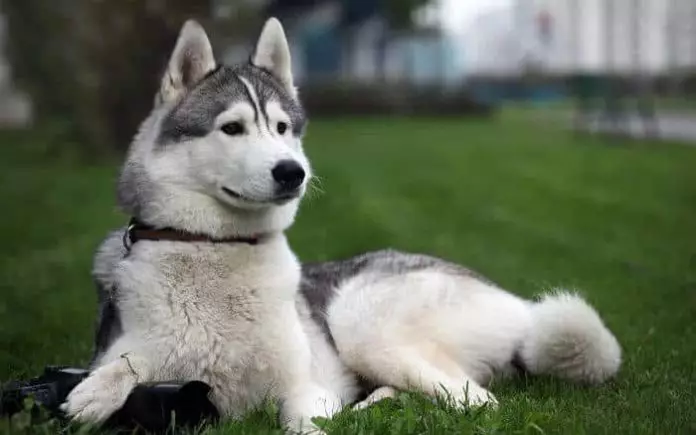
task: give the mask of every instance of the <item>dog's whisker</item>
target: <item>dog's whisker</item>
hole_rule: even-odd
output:
[[[310,181],[308,185],[307,193],[306,198],[310,200],[321,196],[325,194],[325,190],[323,189],[322,182],[322,178],[315,176]]]

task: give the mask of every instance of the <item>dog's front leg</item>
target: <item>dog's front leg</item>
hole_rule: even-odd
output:
[[[103,422],[123,406],[132,390],[138,383],[151,380],[152,368],[146,359],[133,353],[127,353],[97,368],[85,379],[71,391],[61,409],[72,419],[85,423],[98,424]]]
[[[322,432],[310,421],[314,417],[331,417],[342,408],[342,403],[339,396],[316,382],[311,373],[312,357],[309,340],[301,325],[297,312],[293,307],[292,312],[288,314],[284,338],[282,336],[280,349],[281,361],[279,377],[280,381],[281,419],[285,427],[291,431],[303,433],[318,433]]]
[[[340,399],[329,392],[309,379],[290,388],[282,397],[281,414],[281,419],[283,426],[295,433],[310,434],[319,434],[323,432],[312,422],[312,418],[317,417],[324,417],[329,418],[339,411],[341,407]]]

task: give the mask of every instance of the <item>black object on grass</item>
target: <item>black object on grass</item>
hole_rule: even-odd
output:
[[[218,411],[208,398],[210,386],[197,380],[185,383],[161,383],[139,384],[134,388],[124,405],[105,422],[104,426],[114,429],[122,429],[130,432],[135,429],[141,429],[150,432],[163,432],[172,427],[195,427],[207,422],[216,421],[219,417]],[[12,381],[2,386],[0,401],[0,416],[10,416],[24,410],[24,400],[31,397],[37,406],[43,407],[54,417],[65,420],[65,416],[60,410],[60,406],[73,388],[89,375],[89,371],[79,368],[50,366],[45,368],[44,373],[40,376],[27,381]]]

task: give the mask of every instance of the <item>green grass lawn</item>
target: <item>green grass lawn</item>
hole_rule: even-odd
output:
[[[597,139],[572,139],[561,127],[530,122],[529,117],[518,113],[495,121],[389,120],[316,121],[310,125],[306,146],[322,183],[306,201],[289,237],[302,260],[330,259],[388,246],[438,255],[470,266],[515,292],[529,296],[557,284],[581,289],[601,313],[624,347],[625,361],[618,379],[598,388],[587,388],[549,379],[520,379],[493,384],[492,389],[500,401],[499,411],[458,413],[411,394],[359,413],[346,411],[325,425],[329,433],[421,434],[470,433],[695,433],[696,422],[696,148],[659,143],[613,143]],[[93,250],[107,230],[126,221],[113,204],[116,165],[88,165],[45,155],[47,135],[0,134],[2,256],[0,260],[0,380],[37,374],[46,364],[84,364],[90,356],[96,301],[89,273]],[[270,406],[241,422],[231,422],[208,433],[280,433]],[[34,431],[54,434],[54,426],[43,426]],[[8,432],[8,421],[0,422],[0,432]]]

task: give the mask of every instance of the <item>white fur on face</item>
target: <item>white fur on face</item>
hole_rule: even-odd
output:
[[[230,121],[242,122],[246,132],[239,136],[229,136],[222,132],[219,128],[209,136],[209,143],[215,147],[215,161],[218,165],[217,174],[211,174],[223,201],[227,201],[234,205],[245,207],[252,206],[262,206],[272,202],[275,195],[276,185],[272,175],[273,168],[282,160],[293,160],[300,164],[307,174],[309,170],[307,160],[299,147],[292,138],[289,131],[282,135],[271,129],[261,120],[254,122],[253,111],[247,103],[238,103],[220,115],[215,123],[220,127]],[[280,122],[289,122],[288,115],[283,112],[275,116],[269,115],[269,125],[273,128]],[[223,187],[239,194],[243,198],[234,198],[223,191]],[[306,179],[302,186],[301,193],[304,194]],[[208,166],[214,162],[207,162]]]
[[[209,42],[202,28],[193,22],[185,25],[171,58],[156,100],[155,109],[143,124],[133,143],[119,181],[119,203],[124,211],[152,225],[176,228],[217,237],[279,232],[285,230],[292,224],[310,176],[310,166],[302,150],[300,134],[304,128],[304,115],[294,95],[287,43],[279,23],[271,20],[260,37],[257,53],[250,65],[237,68],[220,67],[218,76]],[[293,160],[305,169],[305,180],[296,192],[282,193],[271,172],[281,160]],[[244,135],[229,135],[220,130],[223,125],[234,120],[244,121]],[[278,122],[288,122],[287,132],[279,135],[277,127]],[[204,86],[209,74],[211,82]],[[256,71],[254,65],[264,70]],[[287,195],[297,194],[296,199]]]
[[[283,135],[276,130],[279,122],[290,124],[290,118],[278,102],[270,101],[262,112],[247,102],[235,102],[215,120],[215,129],[205,137],[170,146],[165,153],[154,153],[152,169],[155,174],[155,179],[213,197],[234,207],[246,209],[260,209],[299,201],[305,191],[310,172],[310,165],[302,149],[300,139],[292,135],[290,126]],[[296,199],[276,200],[276,183],[272,175],[273,168],[282,160],[292,160],[300,164],[307,174]],[[231,136],[222,131],[222,126],[231,122],[238,122],[244,126],[244,134]],[[262,119],[255,120],[255,113],[264,113],[268,120]]]

